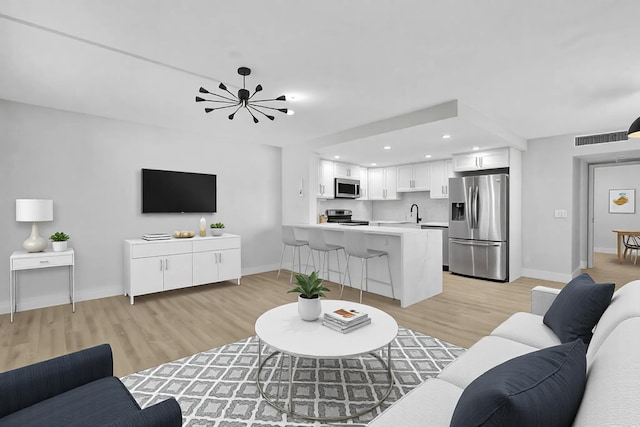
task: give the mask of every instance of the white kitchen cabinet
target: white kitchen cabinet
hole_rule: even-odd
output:
[[[124,274],[125,288],[124,293],[130,297],[130,303],[134,304],[134,297],[169,290],[234,279],[240,284],[241,270],[241,259],[240,236],[225,234],[219,237],[196,237],[188,240],[180,239],[175,239],[156,241],[148,241],[141,239],[124,240]]]
[[[369,199],[368,190],[368,169],[366,168],[360,167],[359,169],[360,191],[360,196],[357,200],[367,200]]]
[[[453,155],[454,171],[458,172],[467,171],[503,168],[509,167],[509,148],[502,148],[504,149],[489,150],[482,152],[477,152]]]
[[[415,164],[403,165],[397,167],[397,192],[429,191],[430,187],[430,164],[427,162]]]
[[[383,168],[368,168],[368,186],[369,200],[394,200],[398,199],[397,191],[396,187],[397,183],[397,167],[387,167]]]
[[[453,176],[453,164],[452,160],[444,160],[442,161],[431,162],[430,189],[430,198],[434,199],[439,198],[449,198],[449,178]]]
[[[334,163],[334,177],[340,178],[361,179],[360,171],[361,167],[357,165],[335,162]]]
[[[335,175],[334,168],[334,162],[324,159],[320,159],[318,165],[319,166],[318,173],[318,192],[317,197],[329,199],[333,199],[335,195],[334,182]]]

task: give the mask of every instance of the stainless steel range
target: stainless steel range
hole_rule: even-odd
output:
[[[369,225],[369,221],[365,220],[356,220],[352,219],[352,211],[347,209],[326,209],[327,223],[338,223],[341,225],[350,226],[354,226]]]

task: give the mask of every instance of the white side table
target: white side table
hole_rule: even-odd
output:
[[[14,319],[14,314],[17,308],[17,297],[16,299],[17,287],[18,271],[23,270],[67,266],[69,271],[69,288],[70,302],[72,305],[72,311],[75,312],[75,293],[74,262],[75,256],[73,248],[65,251],[57,252],[46,250],[42,252],[32,253],[24,251],[16,251],[11,254],[10,259],[10,299],[11,323]]]

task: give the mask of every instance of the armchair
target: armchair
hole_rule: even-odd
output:
[[[83,426],[87,425],[117,427],[139,426],[146,427],[177,427],[182,425],[182,416],[180,407],[175,399],[171,398],[142,410],[133,397],[119,379],[113,376],[113,360],[111,348],[107,343],[97,346],[13,370],[0,374],[0,426]]]

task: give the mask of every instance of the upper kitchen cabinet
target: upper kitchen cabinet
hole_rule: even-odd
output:
[[[449,198],[449,185],[448,179],[453,176],[453,160],[444,160],[442,161],[431,162],[430,185],[430,198],[434,199],[437,198]]]
[[[335,197],[334,180],[334,162],[327,160],[319,159],[318,164],[318,191],[317,198],[323,198],[332,199]]]
[[[368,200],[394,200],[398,199],[397,188],[396,190],[397,180],[397,167],[387,167],[383,168],[368,168]]]
[[[412,164],[408,165],[402,165],[397,167],[397,192],[429,191],[430,187],[430,176],[431,168],[430,164],[425,162],[425,163]]]
[[[504,148],[502,149],[490,150],[482,152],[478,152],[455,155],[453,157],[454,171],[458,172],[480,170],[489,169],[504,168],[509,167],[509,148]]]
[[[342,178],[359,179],[361,178],[361,166],[343,163],[334,162],[334,176],[338,178]]]

